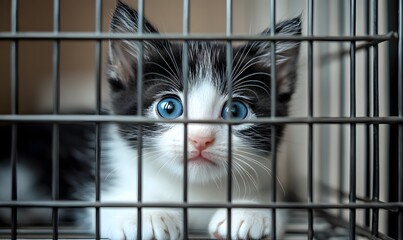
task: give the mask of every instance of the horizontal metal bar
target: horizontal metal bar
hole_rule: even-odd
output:
[[[298,36],[278,35],[274,36],[264,35],[241,35],[199,34],[191,34],[187,35],[177,34],[144,34],[140,35],[135,33],[107,33],[85,32],[61,32],[57,33],[51,32],[19,32],[15,33],[9,32],[0,32],[0,40],[117,40],[121,39],[138,40],[213,40],[226,41],[230,40],[241,41],[318,41],[375,41],[379,42],[397,39],[399,35],[395,32],[391,32],[381,35],[345,36]]]
[[[320,184],[319,187],[320,191],[328,195],[335,195],[337,194],[338,196],[348,198],[349,194],[348,192],[342,191],[340,189],[323,184]],[[384,203],[383,201],[377,200],[375,201],[371,198],[364,196],[357,195],[356,198],[356,200],[366,202],[375,202]]]
[[[321,191],[322,192],[328,195],[331,194],[337,194],[342,196],[348,198],[349,193],[345,191],[343,191],[338,188],[327,185],[320,183],[318,186]],[[357,200],[361,201],[370,202],[374,202],[374,200],[365,196],[363,196],[357,195]],[[383,202],[378,199],[377,202]]]
[[[180,119],[172,120],[154,119],[138,116],[100,115],[26,115],[22,114],[14,115],[0,115],[0,123],[79,123],[136,123],[141,124],[170,123],[194,123],[217,124],[233,124],[231,125],[250,123],[260,124],[263,123],[276,125],[281,124],[305,124],[309,123],[316,124],[346,124],[350,123],[363,124],[403,124],[403,118],[394,116],[386,117],[278,117],[274,118],[270,117],[265,117],[247,120],[225,120],[221,119],[211,120]]]
[[[225,203],[166,203],[168,202],[155,203],[121,202],[101,202],[97,201],[93,202],[87,201],[0,201],[0,208],[8,208],[12,207],[25,208],[50,208],[54,207],[63,208],[82,208],[95,207],[118,208],[198,208],[242,208],[265,209],[269,208],[288,209],[361,209],[374,208],[395,211],[403,208],[403,202],[373,203],[310,203],[288,202],[279,202],[264,204]]]
[[[338,217],[335,216],[325,211],[319,210],[320,213],[322,217],[326,219],[326,221],[327,221],[334,226],[338,226],[343,228],[347,228],[349,227],[349,223],[345,221],[345,219]],[[386,235],[379,232],[377,236],[372,235],[371,230],[368,228],[363,226],[357,225],[356,226],[356,233],[359,235],[367,237],[368,239],[372,239],[393,240],[393,239]]]
[[[323,54],[320,56],[320,60],[317,62],[321,65],[324,65],[329,63],[332,60],[339,60],[344,56],[350,53],[350,49],[348,48],[340,50],[339,50],[328,53]],[[358,52],[362,50],[367,50],[372,47],[380,43],[378,42],[364,42],[366,43],[362,43],[356,47],[356,52]]]

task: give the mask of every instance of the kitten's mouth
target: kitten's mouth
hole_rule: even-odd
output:
[[[189,163],[201,165],[204,164],[217,166],[215,165],[218,165],[211,160],[207,158],[200,156],[195,156],[197,157],[193,157],[189,159],[188,160]]]

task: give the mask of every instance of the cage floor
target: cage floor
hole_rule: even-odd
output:
[[[347,228],[341,227],[336,225],[330,221],[328,215],[327,217],[320,213],[315,213],[314,224],[314,239],[319,240],[333,240],[348,239],[349,235]],[[279,238],[280,239],[295,240],[306,239],[308,234],[307,230],[308,228],[308,215],[306,210],[296,210],[291,212],[289,219],[286,225],[284,235]],[[30,228],[17,229],[18,239],[52,239],[52,232],[51,228],[41,227],[34,227]],[[93,235],[85,232],[85,230],[66,228],[59,228],[59,239],[94,239]],[[10,239],[10,229],[4,229],[0,229],[0,239]],[[191,235],[189,239],[209,239],[208,234],[198,234],[196,235]],[[356,239],[368,239],[363,237],[359,237]]]

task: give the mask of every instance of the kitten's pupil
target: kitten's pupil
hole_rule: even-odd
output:
[[[233,105],[231,109],[231,112],[232,116],[237,117],[239,114],[239,110],[240,112],[239,106],[235,105]]]
[[[162,104],[164,105],[162,106],[165,111],[169,114],[172,114],[174,111],[174,107],[175,109],[174,103],[172,101],[168,101]]]

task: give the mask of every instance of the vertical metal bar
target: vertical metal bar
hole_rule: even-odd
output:
[[[375,202],[379,201],[379,176],[380,172],[379,157],[379,124],[374,124],[373,127],[373,189],[373,193],[372,200]],[[378,118],[379,114],[379,84],[378,67],[379,63],[378,56],[378,45],[376,44],[373,48],[373,116]],[[378,0],[372,0],[372,18],[373,36],[378,34]],[[375,237],[378,235],[379,215],[379,209],[374,208],[372,213],[372,233]]]
[[[308,127],[308,202],[313,204],[313,125],[311,122]],[[308,115],[311,119],[313,116],[313,56],[313,41],[308,41]],[[313,0],[308,0],[308,36],[313,36],[314,3]],[[313,227],[314,217],[313,210],[308,208],[308,239],[313,239],[314,235],[314,231]]]
[[[276,81],[277,83],[276,74],[276,42],[272,40],[271,45],[271,79],[271,117],[274,118],[276,117],[277,87]],[[276,136],[276,129],[275,125],[271,125],[271,147],[272,163],[271,167],[272,177],[272,201],[275,202],[277,201],[277,187],[276,183],[277,175],[277,167]],[[270,4],[271,16],[271,30],[270,35],[275,37],[276,31],[276,0],[271,0]],[[271,239],[276,239],[276,210],[274,207],[272,210],[272,234]]]
[[[52,200],[59,200],[59,136],[59,125],[54,122],[52,132]],[[53,108],[53,114],[59,114],[60,98],[60,41],[56,39],[53,43]],[[59,32],[60,24],[60,4],[59,0],[53,0],[53,32],[56,36]],[[59,212],[59,208],[53,208],[52,211],[53,238],[54,239],[58,239]]]
[[[338,199],[339,203],[343,203],[343,198],[344,182],[345,176],[343,176],[345,165],[344,153],[345,149],[344,145],[345,133],[345,129],[344,125],[340,124],[339,127],[339,169],[338,190],[339,188]],[[341,58],[340,67],[340,99],[339,116],[342,117],[345,115],[346,96],[345,91],[346,87],[345,86],[345,82],[344,78],[346,70],[345,67],[345,58],[342,52],[344,48],[344,42],[340,42],[339,46],[340,50],[340,60]],[[340,21],[339,26],[339,34],[344,36],[345,22],[345,4],[344,0],[340,1],[339,10]],[[342,218],[343,209],[339,209],[339,217]]]
[[[227,103],[228,109],[231,109],[232,103],[232,59],[233,57],[232,40],[228,40],[226,43],[226,64],[227,88],[228,99]],[[232,126],[228,124],[228,177],[227,179],[228,183],[227,185],[228,189],[227,196],[227,200],[230,204],[232,201]],[[226,36],[232,36],[232,10],[233,12],[232,4],[232,0],[226,0]],[[232,223],[231,214],[232,210],[229,206],[227,213],[227,239],[231,239],[231,221]],[[229,117],[232,118],[231,110],[229,112]]]
[[[399,0],[399,29],[398,52],[398,97],[399,117],[403,119],[403,0]],[[399,123],[399,128],[398,151],[399,151],[398,158],[399,163],[398,182],[399,187],[398,192],[398,201],[403,203],[403,125]],[[399,210],[398,222],[399,222],[398,226],[402,226],[403,226],[403,210],[401,207]],[[398,239],[403,240],[403,228],[399,227],[398,234]]]
[[[356,203],[356,124],[350,122],[350,178],[349,203]],[[355,77],[356,69],[356,45],[355,41],[351,41],[350,44],[350,117],[355,119],[356,115],[356,81]],[[356,36],[356,0],[350,0],[350,36]],[[353,240],[355,239],[355,231],[356,223],[355,225],[356,217],[356,209],[350,209],[349,224],[349,238]]]
[[[317,191],[319,195],[316,201],[325,202],[329,201],[331,197],[325,190],[326,186],[331,186],[330,179],[331,157],[330,152],[332,140],[331,139],[331,125],[324,125],[315,126],[320,145],[317,150],[318,154],[318,159],[320,159],[315,166],[321,185],[320,189],[324,189],[325,191]],[[316,68],[320,80],[315,86],[316,90],[319,94],[318,99],[320,99],[320,104],[318,104],[320,114],[323,116],[330,116],[331,114],[331,93],[331,88],[330,84],[332,80],[331,73],[331,61],[327,60],[320,64],[320,67]],[[328,17],[332,9],[332,1],[321,1],[317,7],[321,9],[315,17],[320,20],[322,26],[330,26],[331,19]],[[317,46],[317,54],[321,56],[329,54],[329,43],[319,43]],[[327,27],[320,29],[320,34],[326,35],[330,35],[331,28]]]
[[[188,41],[183,41],[182,58],[182,68],[184,92],[184,119],[188,121],[188,97],[189,59],[189,52]],[[183,202],[186,203],[188,202],[188,144],[188,124],[184,122],[184,150],[183,148],[184,156],[183,183]],[[183,35],[185,36],[189,34],[189,13],[190,7],[189,0],[183,0]],[[183,228],[184,238],[188,238],[188,208],[184,207],[183,210]]]
[[[365,147],[365,173],[364,177],[365,191],[364,196],[368,199],[370,198],[371,190],[371,164],[370,141],[370,124],[365,124],[365,130],[364,134],[365,142],[364,149]],[[364,73],[365,85],[365,115],[369,117],[371,113],[370,108],[371,104],[370,91],[370,77],[371,79],[370,72],[370,48],[366,48],[364,53],[365,69]],[[370,5],[369,0],[364,1],[365,23],[365,34],[368,35],[370,34]],[[370,223],[370,209],[366,208],[365,210],[364,218],[364,222],[365,226],[369,227]]]
[[[12,114],[18,114],[18,63],[18,43],[16,39],[11,42],[11,78],[11,96],[12,94],[11,108]],[[11,164],[11,176],[12,191],[11,193],[12,201],[17,201],[17,141],[17,130],[18,126],[15,122],[12,126]],[[12,0],[11,5],[11,32],[16,33],[18,29],[18,0]],[[13,207],[11,210],[11,238],[16,240],[17,236],[17,208]]]
[[[391,1],[387,1],[387,15],[388,29],[396,31],[396,36],[400,36],[394,41],[390,41],[388,49],[388,58],[389,62],[388,67],[389,72],[388,75],[388,93],[387,91],[389,105],[388,110],[389,115],[394,116],[399,116],[398,86],[399,82],[398,73],[399,59],[399,51],[402,51],[398,46],[401,34],[397,35],[399,28],[399,0],[393,0]],[[386,150],[388,154],[387,158],[388,160],[387,174],[388,184],[383,185],[388,189],[387,199],[391,202],[398,202],[399,186],[399,156],[398,158],[399,150],[399,124],[393,124],[388,126],[388,142]],[[398,236],[399,230],[403,223],[402,221],[399,226],[398,215],[399,209],[396,211],[388,211],[387,226],[387,231],[390,237],[394,239],[399,239]]]
[[[101,168],[101,125],[98,123],[96,123],[95,128],[95,189],[95,201],[99,203],[101,196],[100,197],[101,188],[100,176]],[[99,115],[101,114],[101,86],[102,64],[102,41],[97,39],[95,49],[96,73],[96,114]],[[95,0],[96,7],[95,26],[95,30],[97,34],[102,32],[102,0]],[[96,206],[95,211],[95,238],[100,240],[100,208]]]
[[[143,93],[143,58],[144,50],[143,46],[144,44],[142,39],[138,43],[137,69],[137,115],[142,117],[143,105],[143,101],[142,97]],[[139,124],[138,129],[137,143],[138,157],[138,197],[138,203],[142,203],[142,147],[143,143],[142,138],[142,130],[143,126]],[[144,0],[138,0],[138,35],[143,35],[143,26]],[[142,239],[142,208],[138,206],[137,223],[137,239]]]

